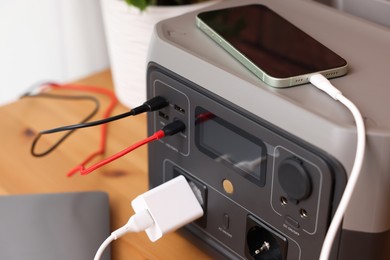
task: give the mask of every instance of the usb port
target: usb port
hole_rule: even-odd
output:
[[[185,113],[185,109],[184,109],[181,107],[175,104],[174,107],[175,110],[179,111],[179,112],[184,114]]]
[[[158,112],[158,113],[160,117],[166,120],[169,120],[169,116],[161,111]]]

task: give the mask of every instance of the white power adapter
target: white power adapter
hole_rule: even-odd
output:
[[[159,239],[166,233],[177,229],[203,216],[203,210],[190,186],[184,176],[181,175],[154,188],[135,198],[131,203],[135,213],[124,226],[116,230],[102,243],[95,256],[94,260],[99,260],[105,249],[112,241],[129,232],[137,232],[145,230],[150,240],[153,242]]]
[[[132,202],[132,206],[136,213],[147,210],[155,223],[145,230],[150,240],[154,242],[160,238],[166,233],[177,229],[197,219],[203,215],[203,210],[186,179],[181,175],[135,198]]]

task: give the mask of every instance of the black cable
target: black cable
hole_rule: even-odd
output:
[[[133,109],[127,112],[114,116],[104,119],[86,123],[84,122],[77,124],[65,126],[60,127],[43,131],[41,131],[41,134],[46,134],[78,129],[83,128],[95,126],[108,123],[114,121],[127,117],[137,115],[145,112],[149,112],[158,110],[170,104],[163,97],[157,96],[152,98],[144,103],[140,106]]]
[[[84,95],[60,95],[44,93],[39,94],[35,95],[31,95],[29,91],[20,98],[30,97],[37,98],[48,98],[66,100],[87,100],[91,101],[96,105],[92,112],[85,117],[81,122],[82,123],[86,122],[94,116],[95,116],[98,111],[100,107],[100,103],[98,99],[92,96]],[[39,133],[35,138],[32,143],[31,149],[30,151],[33,156],[38,157],[42,157],[50,153],[54,150],[70,136],[76,129],[73,129],[67,133],[62,136],[59,140],[46,150],[37,154],[36,150],[36,146],[39,140],[45,131]]]

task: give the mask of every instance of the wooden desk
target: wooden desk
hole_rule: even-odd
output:
[[[123,225],[133,213],[130,203],[136,196],[147,190],[147,148],[143,147],[124,157],[86,176],[76,175],[70,178],[66,177],[66,173],[72,168],[77,165],[88,155],[98,147],[100,138],[100,127],[87,128],[77,131],[56,150],[52,153],[44,157],[36,158],[30,155],[30,147],[36,133],[42,130],[69,124],[77,123],[93,109],[91,103],[86,101],[63,101],[40,98],[24,98],[14,103],[0,107],[0,143],[1,147],[0,168],[0,194],[16,194],[49,193],[98,190],[107,192],[110,198],[111,216],[111,225],[113,230]],[[181,232],[176,232],[168,234],[155,243],[150,242],[145,232],[128,234],[112,243],[112,259],[116,260],[125,259],[211,259],[211,256],[187,239],[188,234]],[[109,127],[106,157],[145,137],[146,137],[146,115],[141,115],[110,123]],[[100,86],[112,89],[112,83],[110,71],[105,71],[76,82],[78,84]],[[59,136],[42,137],[41,145],[49,143]],[[102,103],[103,109],[108,102],[108,98],[102,95],[96,95]],[[117,114],[125,112],[126,108],[120,105],[112,113]],[[102,113],[98,114],[93,120],[99,119]]]

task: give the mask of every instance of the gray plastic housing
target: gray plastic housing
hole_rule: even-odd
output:
[[[185,123],[187,129],[177,135],[168,137],[149,145],[149,186],[155,187],[180,175],[185,176],[189,182],[197,186],[194,190],[201,198],[204,216],[191,225],[187,227],[205,241],[213,240],[210,244],[229,257],[233,259],[252,255],[260,239],[274,238],[269,241],[274,253],[282,257],[276,259],[314,259],[318,257],[331,215],[340,198],[341,191],[346,184],[346,175],[342,166],[328,154],[236,106],[155,63],[149,63],[147,76],[148,88],[148,96],[162,96],[168,100],[170,105],[152,114],[148,114],[148,124],[149,134],[178,119]],[[264,237],[258,237],[258,232]],[[228,256],[230,251],[234,256]]]
[[[285,89],[277,89],[267,86],[259,80],[195,26],[195,18],[197,11],[158,23],[153,34],[148,59],[176,73],[226,100],[248,111],[307,142],[329,153],[339,161],[349,173],[353,164],[356,145],[356,131],[353,117],[346,108],[309,84]],[[214,9],[252,3],[263,3],[339,54],[348,61],[350,70],[347,75],[333,80],[332,83],[340,89],[347,98],[354,102],[364,116],[367,130],[367,147],[363,170],[351,203],[344,218],[343,228],[356,231],[369,232],[383,232],[390,229],[390,205],[388,201],[390,194],[390,122],[388,114],[390,110],[390,89],[387,70],[390,66],[390,31],[384,27],[376,26],[326,7],[320,4],[308,1],[225,1],[205,9]]]
[[[209,192],[207,221],[201,219],[199,223],[188,227],[203,240],[229,257],[248,257],[244,251],[245,240],[240,229],[231,243],[214,238],[218,233],[212,234],[212,228],[217,225],[217,214],[245,204],[246,200],[239,197],[239,204],[224,198],[226,194],[215,188],[217,184],[212,179],[217,171],[206,169],[214,166],[202,156],[194,144],[194,108],[198,105],[216,103],[225,107],[235,108],[242,115],[251,117],[273,126],[297,140],[301,145],[308,144],[337,162],[344,169],[335,171],[335,180],[341,180],[350,173],[354,161],[356,145],[356,128],[352,115],[344,106],[309,84],[283,89],[272,88],[261,81],[195,26],[196,13],[206,10],[253,3],[261,3],[269,7],[347,60],[349,67],[348,75],[330,80],[359,108],[365,119],[367,131],[367,147],[362,173],[344,218],[340,233],[340,240],[335,240],[332,259],[390,259],[390,206],[387,200],[390,194],[390,122],[388,118],[390,89],[387,72],[390,65],[390,30],[311,1],[284,1],[280,0],[248,1],[225,1],[204,9],[160,22],[156,25],[151,41],[148,62],[148,97],[166,92],[167,88],[157,88],[154,83],[158,81],[172,90],[167,92],[174,101],[181,101],[177,104],[186,110],[187,115],[182,116],[175,112],[175,116],[184,120],[188,127],[185,132],[169,140],[151,144],[149,148],[149,178],[151,186],[157,185],[179,169],[179,174],[186,174],[205,185]],[[315,259],[323,238],[318,233],[316,238],[305,240],[302,235],[294,242],[272,216],[272,209],[276,202],[270,201],[266,204],[266,197],[261,197],[261,211],[254,214],[259,224],[264,224],[282,235],[281,239],[287,239],[286,259]],[[246,223],[243,218],[244,211],[235,210],[229,213],[242,227],[250,228],[253,223],[249,217]],[[162,126],[155,113],[148,115],[148,132],[151,133]],[[268,197],[269,181],[258,191]],[[237,125],[247,131],[255,131],[250,126]],[[336,182],[334,197],[341,196]],[[244,197],[253,194],[249,191],[236,195]],[[187,99],[181,97],[180,91],[186,92]],[[207,101],[207,97],[213,97],[215,103]],[[321,225],[319,231],[323,233],[326,227]],[[164,112],[171,113],[173,106]],[[330,195],[322,189],[321,194]],[[245,187],[251,186],[242,182]],[[324,217],[321,211],[318,216]]]

